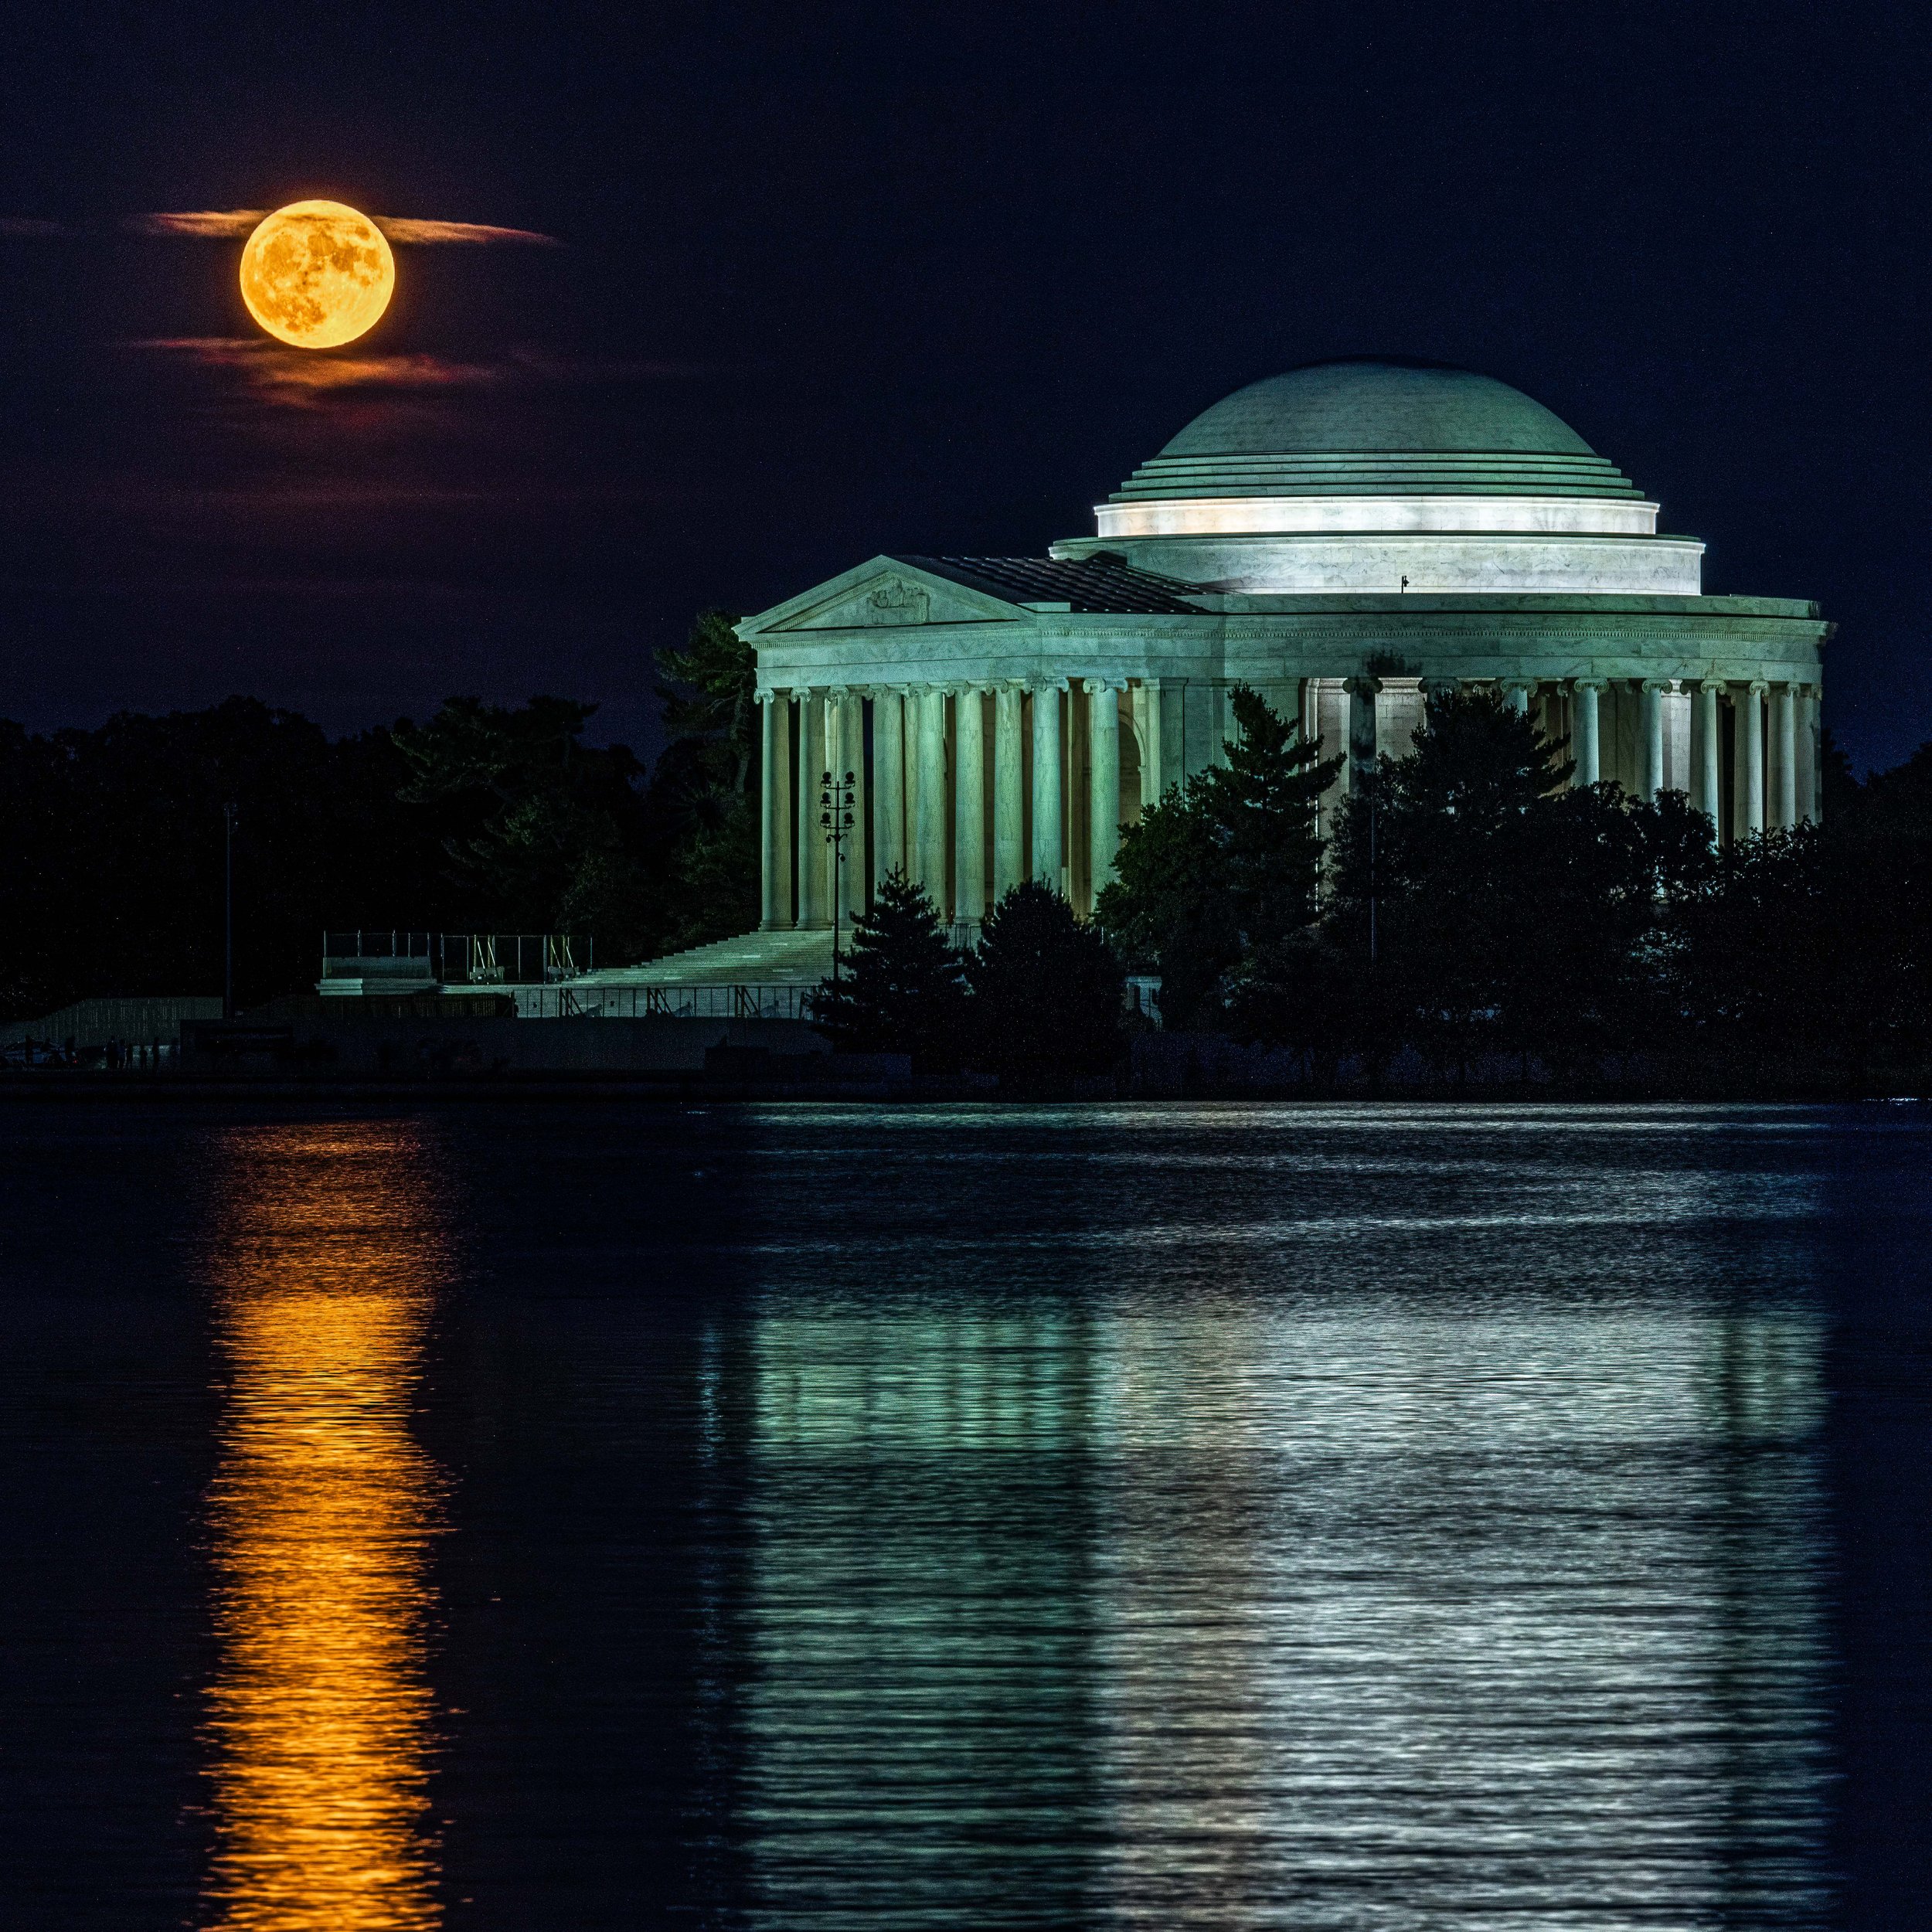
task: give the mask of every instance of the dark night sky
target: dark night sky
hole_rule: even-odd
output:
[[[882,550],[1029,553],[1091,528],[1090,506],[1197,411],[1244,382],[1315,358],[1366,350],[1444,359],[1497,375],[1548,403],[1664,504],[1663,528],[1706,538],[1708,590],[1817,597],[1842,626],[1828,667],[1828,718],[1860,765],[1896,762],[1932,732],[1919,570],[1927,515],[1925,213],[1932,170],[1928,16],[1921,8],[1308,7],[1175,7],[36,9],[13,14],[0,74],[0,218],[63,230],[0,236],[0,712],[39,728],[253,693],[343,728],[427,710],[457,690],[512,701],[543,689],[602,700],[606,735],[652,743],[650,654],[707,603],[751,611]],[[318,194],[379,213],[532,228],[562,248],[400,249],[396,302],[323,389],[292,380],[316,359],[259,345],[234,286],[239,243],[129,235],[128,218],[151,211],[266,207]]]

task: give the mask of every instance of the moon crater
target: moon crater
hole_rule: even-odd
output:
[[[369,218],[341,202],[314,199],[288,205],[267,216],[251,234],[243,250],[240,267],[241,295],[252,316],[267,332],[284,343],[311,350],[335,347],[359,338],[376,324],[388,306],[395,282],[394,259],[387,239]]]

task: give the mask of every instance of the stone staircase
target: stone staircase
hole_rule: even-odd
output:
[[[570,983],[586,989],[602,986],[816,986],[831,971],[832,937],[830,930],[782,930],[753,932],[663,957],[636,966],[596,970]]]

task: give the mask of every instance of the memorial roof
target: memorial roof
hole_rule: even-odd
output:
[[[1110,501],[1304,495],[1526,495],[1542,496],[1638,497],[1638,488],[1546,406],[1495,379],[1446,366],[1392,359],[1356,358],[1311,365],[1248,385],[1196,417],[1117,491]]]
[[[1137,569],[1121,560],[1101,556],[1070,561],[1047,558],[900,556],[893,560],[1015,603],[1065,605],[1073,613],[1199,615],[1202,607],[1186,599],[1200,595],[1198,586]]]

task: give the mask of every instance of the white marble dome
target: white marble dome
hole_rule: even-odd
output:
[[[1701,589],[1701,542],[1657,532],[1658,505],[1547,408],[1501,382],[1464,369],[1393,359],[1355,358],[1308,366],[1250,385],[1202,412],[1096,509],[1097,537],[1056,546],[1054,555],[1073,557],[1111,549],[1136,566],[1217,590],[1295,594],[1504,591],[1696,596]]]

